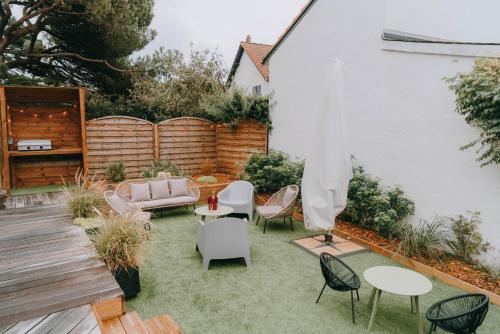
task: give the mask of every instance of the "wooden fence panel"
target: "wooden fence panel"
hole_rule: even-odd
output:
[[[201,164],[206,160],[210,161],[214,167],[212,172],[217,172],[217,145],[216,124],[204,119],[189,117],[183,117],[168,120],[161,122],[158,126],[159,156],[160,160],[167,159],[174,163],[185,170],[191,175],[202,174]]]
[[[147,121],[130,117],[120,116],[111,116],[87,121],[87,145],[88,167],[90,173],[102,177],[106,169],[110,162],[114,162],[123,161],[128,179],[140,177],[143,170],[150,166],[154,159],[154,149],[153,124]]]
[[[249,156],[253,152],[258,151],[267,152],[268,142],[268,131],[265,125],[253,120],[249,120],[240,123],[234,131],[224,125],[217,125],[217,145],[218,171],[225,174],[236,175],[241,171]]]

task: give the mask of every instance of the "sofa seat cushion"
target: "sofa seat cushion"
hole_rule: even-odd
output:
[[[133,205],[124,198],[119,195],[115,193],[114,192],[111,196],[107,197],[107,199],[109,203],[113,210],[115,210],[118,214],[123,216],[127,214],[131,211],[135,209]]]
[[[283,210],[283,207],[281,206],[259,206],[261,207],[257,207],[256,210],[261,217],[269,217],[279,213],[279,212]]]
[[[190,196],[177,196],[179,197],[174,197],[154,200],[138,202],[134,203],[138,206],[143,209],[159,208],[164,207],[191,204],[195,203],[195,198]]]
[[[151,219],[151,213],[137,210],[130,212],[130,217],[137,220],[144,222],[149,222]]]

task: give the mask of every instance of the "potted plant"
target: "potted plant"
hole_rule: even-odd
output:
[[[145,230],[142,223],[137,221],[131,217],[123,217],[115,215],[110,215],[107,217],[103,218],[103,224],[92,237],[92,241],[96,250],[97,255],[106,265],[113,274],[118,283],[124,292],[126,298],[135,297],[140,291],[140,283],[139,268],[145,259],[146,251],[146,243],[149,237],[149,232]]]

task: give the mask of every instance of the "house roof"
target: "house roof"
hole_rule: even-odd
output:
[[[236,56],[231,68],[227,81],[228,85],[232,82],[237,69],[240,63],[241,58],[244,51],[248,55],[264,79],[264,80],[269,81],[269,66],[263,63],[264,58],[272,48],[272,45],[248,42],[241,42]]]
[[[269,51],[263,60],[263,63],[267,65],[268,61],[272,55],[286,39],[291,32],[292,32],[302,19],[308,12],[317,1],[318,0],[309,0],[304,6],[296,17],[292,21]]]

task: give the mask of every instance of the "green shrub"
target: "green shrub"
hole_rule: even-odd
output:
[[[210,95],[206,97],[202,104],[202,108],[207,118],[213,121],[223,123],[234,130],[241,121],[247,119],[252,119],[265,124],[271,131],[270,107],[269,100],[269,96],[258,96],[254,94],[248,94],[240,89],[236,88],[217,94]]]
[[[126,176],[125,167],[122,161],[118,161],[120,162],[113,162],[109,164],[108,165],[106,169],[105,176],[108,181],[113,183],[117,183],[122,181],[125,180]]]
[[[459,114],[465,116],[465,121],[472,126],[478,128],[481,132],[479,137],[470,143],[461,148],[466,149],[476,146],[480,146],[477,151],[479,155],[477,159],[483,166],[494,163],[500,164],[500,59],[477,59],[472,72],[462,74],[447,80],[450,84],[450,88],[456,95],[456,109]]]
[[[470,219],[462,215],[455,217],[444,218],[449,222],[449,226],[451,233],[450,237],[447,241],[447,244],[454,256],[468,263],[473,264],[477,261],[475,258],[490,249],[490,244],[484,241],[482,236],[478,229],[481,221],[479,212],[472,212]]]
[[[416,226],[406,223],[400,224],[399,229],[399,240],[398,251],[403,255],[410,258],[414,257],[427,259],[436,261],[440,261],[445,251],[445,244],[447,237],[442,222],[438,217],[429,222],[425,221]]]
[[[108,217],[103,218],[103,225],[90,237],[96,250],[97,256],[103,261],[111,272],[116,272],[123,269],[128,270],[132,268],[137,268],[142,264],[145,259],[146,253],[146,242],[149,237],[149,232],[145,230],[142,222],[139,222],[130,217],[123,217],[115,215],[111,215]]]
[[[200,176],[202,177],[198,177],[197,180],[198,183],[209,184],[216,184],[218,181],[216,177],[212,176]]]
[[[273,193],[288,185],[295,184],[300,186],[304,168],[304,161],[291,161],[288,155],[282,152],[270,150],[268,154],[258,152],[251,154],[247,162],[241,175],[241,179],[251,182],[254,186],[257,193]]]
[[[179,167],[175,164],[168,160],[161,160],[157,161],[154,161],[149,168],[144,171],[143,170],[142,176],[148,178],[152,178],[156,177],[157,173],[162,171],[166,171],[171,173],[174,176],[188,176],[189,174],[181,168]]]
[[[399,223],[414,213],[415,207],[414,203],[406,197],[404,192],[398,187],[388,188],[383,188],[380,184],[380,180],[365,173],[362,167],[353,168],[353,177],[349,185],[347,205],[340,218],[362,227],[372,229],[377,231],[382,235],[388,237],[397,236]]]
[[[94,181],[94,177],[85,176],[82,172],[78,171],[75,177],[75,184],[64,184],[63,189],[69,210],[75,217],[88,218],[96,216],[97,212],[106,206],[106,203],[103,196],[103,193],[106,189],[106,185],[104,182]]]

